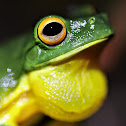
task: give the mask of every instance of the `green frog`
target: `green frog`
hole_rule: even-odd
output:
[[[73,16],[68,19],[64,19],[63,17],[54,15],[50,15],[43,18],[37,23],[34,29],[34,32],[32,31],[7,40],[1,44],[0,49],[0,116],[0,125],[13,126],[17,126],[27,121],[32,117],[39,113],[42,113],[56,120],[64,121],[69,122],[75,122],[86,119],[96,112],[103,104],[107,94],[107,82],[106,77],[100,68],[98,63],[99,47],[100,43],[101,43],[108,39],[108,37],[114,33],[113,29],[110,25],[106,14],[102,13],[98,14],[91,13],[87,13],[87,8],[84,12],[79,15],[78,11],[75,17]]]

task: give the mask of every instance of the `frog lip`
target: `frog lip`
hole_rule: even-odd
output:
[[[92,46],[102,42],[108,39],[109,38],[103,38],[98,40],[97,40],[93,42],[87,44],[79,47],[73,50],[59,56],[54,58],[49,61],[51,64],[54,64],[62,61],[63,60],[67,59],[80,52]]]
[[[48,61],[38,64],[34,66],[36,69],[39,68],[41,68],[50,64],[52,65],[60,62],[71,57],[76,54],[92,46],[102,42],[108,39],[107,36],[106,38],[102,38],[98,40],[96,40],[85,45],[79,47],[73,50],[58,56]]]

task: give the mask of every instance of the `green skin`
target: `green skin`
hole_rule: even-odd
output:
[[[86,16],[82,18],[64,19],[61,17],[53,15],[50,15],[61,19],[64,23],[65,25],[67,30],[67,34],[65,39],[59,44],[54,46],[49,46],[45,44],[39,39],[37,34],[37,30],[39,23],[47,17],[46,17],[42,19],[36,24],[33,36],[33,32],[30,32],[25,34],[21,36],[16,37],[13,39],[3,42],[1,46],[0,47],[0,60],[1,58],[0,65],[0,99],[4,98],[7,94],[15,89],[18,84],[18,82],[20,79],[21,75],[31,71],[37,69],[44,67],[50,64],[50,60],[55,58],[80,47],[93,42],[96,40],[103,39],[101,38],[106,38],[112,34],[113,34],[113,30],[110,25],[107,17],[106,14],[102,13],[101,14],[97,14]]]

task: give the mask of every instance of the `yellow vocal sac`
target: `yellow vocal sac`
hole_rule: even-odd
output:
[[[78,121],[82,119],[84,119],[95,113],[102,104],[106,96],[107,92],[106,79],[104,75],[100,69],[99,68],[97,62],[94,57],[90,55],[90,49],[83,51],[67,60],[62,63],[55,64],[51,65],[39,70],[34,71],[29,73],[29,78],[31,87],[35,95],[41,111],[47,115],[51,116],[53,118],[60,120],[73,122],[74,121]]]

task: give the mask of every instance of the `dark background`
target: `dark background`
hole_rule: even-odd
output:
[[[78,5],[88,3],[94,5],[99,11],[103,11],[108,13],[109,15],[109,11],[114,7],[115,1],[113,0],[85,0],[85,2],[81,0],[76,0],[78,1],[72,0],[62,0],[64,1],[58,0],[50,0],[52,1],[44,0],[46,1],[40,0],[32,0],[28,1],[24,0],[19,1],[17,0],[4,0],[0,1],[0,40],[2,43],[2,40],[10,37],[14,37],[16,35],[24,32],[31,28],[33,29],[37,21],[44,16],[51,14],[56,14],[60,15],[64,17],[66,16],[67,10],[71,5]],[[85,125],[88,126],[125,126],[126,124],[126,116],[125,118],[126,110],[126,65],[125,67],[126,61],[126,52],[125,50],[118,61],[118,65],[116,65],[113,69],[109,71],[108,69],[107,73],[109,82],[109,92],[108,97],[102,109],[93,116],[87,120]],[[120,1],[117,1],[117,5],[118,3]]]

